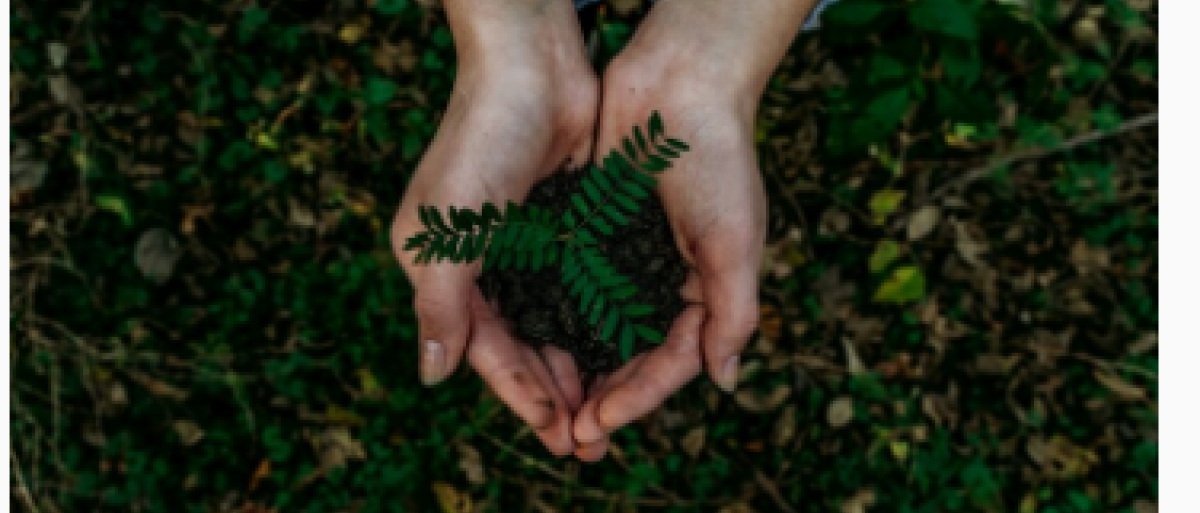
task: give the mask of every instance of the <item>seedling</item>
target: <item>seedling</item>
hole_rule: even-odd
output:
[[[570,207],[560,215],[540,206],[508,202],[502,210],[493,203],[484,203],[480,211],[449,206],[445,214],[435,206],[418,206],[418,217],[424,229],[407,239],[404,250],[417,250],[416,264],[442,262],[467,263],[482,258],[484,270],[536,271],[549,267],[557,267],[562,284],[576,302],[578,311],[599,334],[602,340],[616,340],[621,360],[629,360],[638,339],[660,344],[663,334],[638,321],[655,313],[655,306],[632,301],[639,289],[631,280],[618,272],[598,247],[597,235],[612,235],[615,227],[624,226],[645,207],[657,184],[656,175],[670,168],[672,161],[689,149],[685,142],[665,136],[664,122],[658,112],[653,112],[645,128],[634,126],[632,136],[624,137],[620,149],[611,150],[599,167],[591,166],[582,179],[580,190],[570,195]]]

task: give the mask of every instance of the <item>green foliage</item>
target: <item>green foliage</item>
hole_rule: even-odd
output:
[[[578,302],[578,311],[604,340],[616,340],[622,360],[629,360],[638,337],[656,343],[664,337],[636,319],[654,314],[653,306],[629,302],[639,291],[634,283],[617,271],[597,248],[599,238],[613,235],[616,229],[628,225],[633,217],[640,213],[656,187],[656,175],[670,168],[670,161],[689,149],[685,142],[666,136],[664,123],[659,112],[653,112],[645,128],[634,126],[632,136],[623,139],[619,149],[612,149],[599,167],[592,166],[581,179],[580,190],[571,193],[568,209],[558,217],[555,213],[536,205],[519,205],[508,201],[502,213],[494,203],[485,203],[479,212],[466,208],[448,207],[446,217],[435,206],[418,206],[418,217],[424,229],[406,239],[404,250],[417,252],[414,261],[419,264],[438,262],[468,263],[482,257],[484,270],[535,271],[557,264],[562,282]]]

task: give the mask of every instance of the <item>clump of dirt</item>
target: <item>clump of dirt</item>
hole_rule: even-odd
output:
[[[621,363],[615,339],[604,341],[579,312],[579,303],[562,284],[559,267],[550,266],[539,271],[487,271],[479,279],[480,288],[487,299],[498,304],[501,315],[509,321],[512,332],[519,339],[535,347],[553,344],[571,353],[581,372],[589,376],[616,370]],[[677,249],[665,211],[656,195],[646,201],[642,210],[626,226],[616,227],[611,236],[596,233],[601,251],[621,274],[631,279],[639,290],[630,302],[655,306],[655,313],[639,321],[665,335],[686,304],[679,293],[687,274],[686,263]],[[570,195],[580,189],[583,173],[559,172],[540,182],[531,191],[525,203],[548,208],[557,213],[564,213],[569,206]],[[640,339],[633,351],[642,352],[652,345]]]

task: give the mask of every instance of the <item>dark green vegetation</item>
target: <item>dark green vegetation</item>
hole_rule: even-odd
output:
[[[417,208],[423,229],[407,239],[403,250],[415,250],[417,264],[447,261],[466,264],[483,257],[483,270],[501,273],[533,273],[530,280],[509,281],[499,277],[493,283],[507,286],[493,293],[501,304],[539,290],[545,302],[501,309],[515,324],[515,333],[534,343],[586,339],[585,347],[608,343],[619,351],[619,361],[603,353],[591,357],[592,350],[571,352],[582,366],[590,370],[614,371],[618,363],[631,359],[637,341],[661,343],[672,318],[654,316],[659,305],[643,301],[648,295],[638,293],[659,281],[653,272],[632,280],[628,274],[661,248],[648,248],[638,253],[613,254],[614,247],[650,236],[654,228],[666,225],[665,214],[651,221],[641,215],[654,196],[657,183],[655,175],[669,169],[671,160],[687,150],[686,143],[665,136],[663,118],[655,111],[645,127],[633,127],[633,135],[623,138],[621,150],[613,150],[603,158],[601,166],[593,166],[559,197],[527,204],[508,203],[502,212],[494,203],[485,203],[479,211],[448,206],[444,216],[439,206],[422,205]],[[565,301],[578,305],[573,315],[554,323],[542,316],[557,316],[558,306]],[[558,283],[545,283],[541,271],[549,267],[558,267]],[[669,251],[674,269],[682,270],[683,262],[677,251]],[[659,245],[674,246],[669,231],[653,241]],[[679,303],[678,292],[682,279],[675,284],[672,303]],[[653,316],[659,322],[653,327],[644,322]],[[622,256],[623,266],[614,265],[614,257]]]
[[[847,0],[827,10],[822,33],[801,35],[767,91],[759,116],[760,160],[771,197],[771,242],[763,278],[762,328],[746,354],[741,390],[729,397],[699,379],[639,425],[615,433],[611,458],[593,467],[548,458],[530,433],[465,371],[432,390],[417,384],[411,292],[390,253],[387,228],[408,176],[433,132],[453,81],[452,41],[439,13],[407,0],[250,2],[16,2],[12,9],[12,362],[14,505],[23,510],[197,512],[467,511],[638,511],[1151,512],[1157,496],[1157,79],[1156,4],[1142,0],[1001,2],[988,0]],[[621,47],[636,16],[608,12],[596,30],[602,59]]]

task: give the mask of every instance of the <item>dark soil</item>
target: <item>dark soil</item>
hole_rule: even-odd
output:
[[[551,266],[539,271],[489,271],[480,276],[479,283],[485,298],[498,303],[501,314],[510,321],[511,330],[517,338],[535,347],[553,343],[571,353],[580,369],[587,376],[614,371],[621,363],[615,340],[603,340],[579,312],[579,300],[569,296],[569,291],[562,285],[559,268]],[[630,278],[639,290],[630,302],[655,306],[656,312],[641,322],[665,335],[685,305],[679,293],[687,273],[686,264],[676,247],[665,211],[657,196],[653,196],[643,210],[626,226],[615,229],[612,235],[598,238],[603,253],[620,273]],[[579,190],[582,173],[560,172],[542,181],[533,188],[525,203],[547,207],[556,212],[565,212],[571,193]],[[640,339],[635,348],[635,354],[650,348],[649,342]]]

